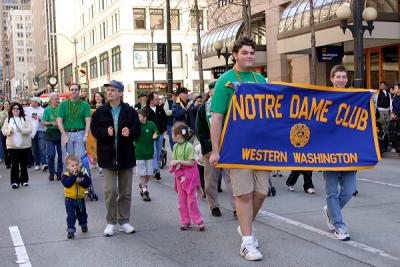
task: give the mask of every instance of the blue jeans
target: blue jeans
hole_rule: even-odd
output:
[[[83,140],[84,136],[84,131],[81,131],[77,132],[67,132],[68,139],[68,143],[66,145],[62,145],[62,152],[63,158],[62,156],[63,161],[65,159],[67,155],[74,155],[78,157],[79,158],[85,154],[85,145]]]
[[[75,199],[65,197],[65,204],[67,215],[67,230],[70,234],[70,232],[74,233],[76,231],[75,224],[76,220],[78,220],[80,226],[86,225],[88,216],[87,215],[84,199]]]
[[[158,138],[159,139],[154,141],[154,147],[153,164],[153,169],[154,171],[158,171],[159,169],[159,162],[161,154],[162,144],[163,146],[163,141],[164,137],[162,133]]]
[[[356,189],[356,171],[325,171],[324,174],[326,194],[326,199],[328,210],[329,215],[332,223],[335,227],[345,226],[342,215],[341,211],[344,207],[350,200],[352,196]]]
[[[47,164],[46,161],[46,149],[44,135],[45,137],[45,131],[37,131],[37,132],[35,136],[32,140],[32,150],[34,158],[34,165],[40,166],[41,165]]]
[[[169,143],[171,148],[171,151],[173,151],[173,147],[175,143],[174,142],[172,136],[172,129],[173,125],[167,125],[167,131],[169,139]]]
[[[63,166],[62,154],[61,145],[61,141],[55,142],[57,141],[52,141],[46,140],[47,152],[47,160],[50,174],[55,174],[58,176],[62,174]],[[57,172],[55,169],[55,157],[57,151]]]

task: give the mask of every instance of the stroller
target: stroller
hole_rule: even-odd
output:
[[[164,139],[163,142],[161,152],[159,163],[159,164],[160,169],[164,169],[163,168],[167,163],[167,151],[165,147],[166,139]]]
[[[82,166],[86,171],[89,177],[91,177],[90,165],[89,158],[87,154],[84,154],[81,158]],[[92,182],[90,186],[88,189],[87,194],[90,201],[94,201],[92,200],[98,201],[98,197],[94,190],[93,184]]]

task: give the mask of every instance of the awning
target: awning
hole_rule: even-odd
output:
[[[212,45],[217,41],[222,41],[224,47],[229,47],[230,43],[236,40],[240,32],[240,29],[243,24],[243,20],[242,19],[235,22],[230,23],[214,29],[204,34],[201,38],[201,44],[202,54],[205,55],[212,52],[216,52]]]

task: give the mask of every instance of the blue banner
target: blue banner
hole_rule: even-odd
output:
[[[371,99],[372,93],[364,89],[347,89],[295,84],[277,83],[273,84],[246,84],[236,85],[237,89],[233,95],[223,129],[221,141],[219,167],[228,168],[241,168],[261,170],[358,170],[374,167],[381,158],[379,150],[375,120],[375,108]],[[233,83],[226,86],[235,87]]]

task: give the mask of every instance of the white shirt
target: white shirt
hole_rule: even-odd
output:
[[[37,119],[36,122],[38,122],[38,127],[37,131],[46,131],[46,127],[44,125],[43,120],[44,110],[42,107],[34,108],[30,106],[31,107],[25,107],[24,110],[26,117],[27,117],[31,118],[32,123],[34,123],[35,119],[33,119],[32,115],[37,115]]]

